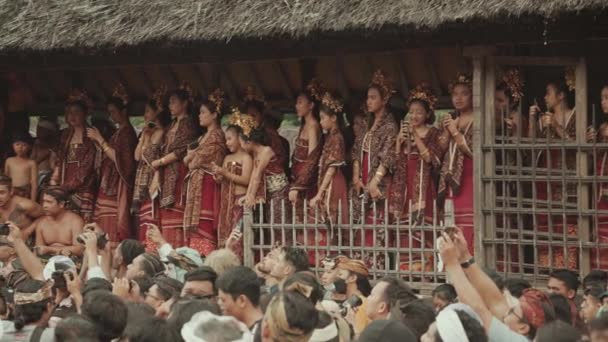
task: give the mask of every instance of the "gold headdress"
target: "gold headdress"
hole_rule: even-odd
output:
[[[506,71],[502,76],[502,80],[506,85],[511,93],[512,101],[515,103],[519,103],[523,96],[523,89],[524,83],[521,77],[520,70],[513,68]]]
[[[416,100],[422,101],[427,103],[432,111],[434,109],[438,99],[432,92],[429,86],[425,83],[420,83],[422,84],[417,85],[414,89],[410,91],[408,99],[408,104],[410,104]]]
[[[377,87],[381,89],[384,94],[383,96],[386,98],[390,98],[395,91],[393,85],[383,73],[381,70],[377,70],[373,75],[372,79],[368,87]]]
[[[449,92],[452,93],[456,85],[462,84],[467,86],[470,87],[472,86],[472,80],[470,75],[468,74],[463,73],[459,73],[456,77],[449,85]]]
[[[256,89],[253,85],[249,85],[245,88],[245,92],[244,101],[247,102],[252,101],[259,102],[263,104],[265,104],[265,100],[263,96],[257,93]]]
[[[73,103],[78,102],[85,103],[83,104],[87,107],[87,111],[93,108],[93,103],[89,96],[87,95],[86,91],[78,89],[72,89],[68,95],[67,99],[67,103]]]
[[[53,282],[49,280],[44,285],[44,286],[34,293],[30,293],[14,292],[14,301],[15,305],[22,305],[36,303],[41,302],[45,300],[53,298],[52,290],[53,286]]]
[[[112,94],[112,97],[115,97],[121,100],[125,106],[129,103],[129,98],[125,88],[123,84],[119,83],[115,88]]]
[[[208,96],[208,100],[214,104],[216,108],[215,108],[218,115],[221,111],[222,107],[224,103],[224,93],[221,89],[217,88]]]
[[[257,128],[257,122],[252,116],[245,114],[241,113],[237,108],[233,108],[232,113],[229,119],[229,124],[240,127],[243,132],[245,136],[249,137],[252,131]]]
[[[322,101],[322,97],[324,96],[324,89],[323,85],[318,79],[314,78],[309,83],[306,88],[306,90],[311,97],[316,101]]]
[[[167,85],[163,85],[156,89],[156,90],[153,94],[151,99],[155,101],[158,110],[161,111],[165,109],[165,98],[167,94]]]
[[[343,107],[342,103],[341,103],[336,99],[333,98],[329,92],[325,92],[323,95],[321,102],[324,106],[326,106],[330,109],[336,114],[338,114],[342,113]]]
[[[565,82],[568,88],[571,92],[575,90],[576,88],[576,79],[575,68],[573,67],[567,67],[565,71]]]

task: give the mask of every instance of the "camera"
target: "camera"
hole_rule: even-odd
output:
[[[66,281],[64,275],[69,269],[70,267],[69,265],[61,262],[56,262],[55,265],[55,270],[51,275],[51,279],[52,279],[54,283],[54,287],[58,289],[67,289],[67,286]],[[67,273],[71,275],[72,277],[72,273]]]
[[[100,250],[105,249],[105,247],[108,241],[105,233],[96,233],[97,237],[97,249]],[[83,237],[82,239],[82,234],[77,237],[77,242],[83,245],[85,244]]]
[[[341,312],[342,316],[346,316],[349,307],[354,309],[362,305],[362,300],[359,296],[355,295],[350,296],[346,301],[341,304]]]
[[[1,223],[3,224],[0,224],[0,236],[8,236],[10,232],[9,224],[5,223]]]

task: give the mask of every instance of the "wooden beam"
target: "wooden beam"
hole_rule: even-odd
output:
[[[197,71],[197,73],[202,81],[205,85],[207,90],[211,91],[218,86],[219,86],[219,79],[216,83],[214,78],[217,78],[217,71],[212,68],[211,69],[211,73],[210,77],[206,77],[206,72],[204,68],[204,66],[209,64],[193,64],[193,66]]]
[[[92,88],[96,95],[97,94],[100,101],[105,103],[107,100],[106,94],[105,90],[101,87],[100,82],[95,78],[91,78],[90,75],[94,72],[86,73],[86,72],[82,74],[83,80],[83,85],[87,88]]]
[[[282,64],[280,61],[276,61],[273,65],[278,75],[280,84],[281,84],[281,88],[285,97],[288,99],[293,99],[295,96],[294,92],[289,82],[287,75],[287,73]]]
[[[583,145],[587,143],[586,135],[587,131],[588,95],[588,82],[587,65],[585,59],[580,58],[575,70],[575,82],[576,130],[576,141],[579,145]],[[586,215],[579,215],[578,220],[578,236],[581,243],[594,242],[590,241],[592,226],[590,217]],[[577,162],[576,167],[577,177],[586,177],[589,173],[589,154],[584,151],[577,150],[576,155]],[[577,198],[578,206],[579,210],[583,210],[590,209],[590,185],[579,183]],[[580,250],[581,258],[579,262],[579,266],[581,274],[588,274],[591,268],[591,258],[589,248]]]
[[[230,98],[236,101],[238,98],[239,89],[237,84],[235,83],[228,70],[225,64],[218,64],[218,70],[219,80],[220,86],[223,80],[224,82],[226,93],[229,94]]]
[[[336,57],[336,73],[338,90],[343,98],[345,100],[349,98],[351,93],[344,74],[344,69],[343,56],[339,53]]]
[[[156,90],[156,88],[162,86],[160,85],[155,85],[154,83],[149,76],[144,66],[140,66],[136,68],[140,71],[143,80],[146,85],[146,90],[147,88],[148,94],[146,95],[151,96]]]
[[[165,64],[162,69],[161,67],[160,69],[165,75],[169,77],[166,77],[171,80],[175,86],[175,88],[176,88],[180,87],[182,83],[177,75],[174,73],[169,64]]]
[[[255,65],[252,63],[247,63],[247,68],[249,72],[252,82],[259,94],[265,97],[266,97],[266,92],[263,86],[263,84],[256,69],[255,70]]]
[[[123,72],[121,68],[115,68],[117,69],[113,69],[115,76],[119,83],[123,85],[128,95],[132,97],[136,95],[136,93],[129,83],[125,77]],[[115,88],[118,85],[114,85]],[[113,93],[114,89],[112,89]]]
[[[306,86],[315,76],[316,67],[318,63],[318,59],[306,58],[299,60],[302,83],[300,86],[303,90]]]
[[[191,76],[195,81],[200,88],[203,93],[204,94],[208,94],[212,91],[207,85],[204,79],[199,72],[198,68],[194,65],[190,64],[192,65],[187,65],[187,69],[190,70]]]
[[[432,53],[430,49],[425,49],[424,52],[425,63],[430,76],[430,80],[431,84],[430,85],[432,88],[434,93],[438,96],[442,95],[443,93],[440,83],[439,78],[434,65]]]
[[[568,66],[577,66],[579,62],[579,58],[563,57],[530,57],[522,56],[524,57],[512,56],[496,56],[496,64],[508,65],[531,66],[557,66],[561,67]]]
[[[56,99],[50,90],[50,88],[48,84],[45,85],[47,86],[44,85],[36,87],[35,91],[38,93],[42,93],[48,103],[52,103],[56,102]],[[23,75],[24,79],[26,79],[31,85],[38,84],[34,79],[37,79],[36,75],[33,75],[33,72],[24,72]]]
[[[397,52],[392,54],[396,67],[397,67],[398,73],[399,78],[403,93],[407,95],[409,92],[409,86],[405,72],[405,68],[402,59]]]
[[[364,58],[368,73],[369,79],[371,79],[373,75],[376,70],[373,62],[370,55],[366,55]]]

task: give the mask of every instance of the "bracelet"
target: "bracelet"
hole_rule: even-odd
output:
[[[163,156],[160,160],[160,166],[162,166],[166,163],[164,163],[164,158]]]
[[[474,257],[471,257],[470,259],[460,264],[460,266],[464,269],[468,268],[469,267],[475,263],[475,261]]]

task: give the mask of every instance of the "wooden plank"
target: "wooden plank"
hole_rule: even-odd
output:
[[[397,52],[392,54],[398,73],[399,79],[403,93],[407,95],[409,94],[409,86],[405,72],[405,68],[402,59]],[[437,94],[438,97],[441,94]]]
[[[218,64],[217,66],[219,79],[218,86],[222,89],[222,82],[225,90],[229,95],[231,99],[238,99],[238,86],[233,79],[228,70],[225,64]],[[257,91],[262,91],[262,89],[257,89]]]
[[[295,95],[295,94],[289,82],[287,75],[287,73],[284,67],[280,61],[273,62],[273,66],[278,76],[279,81],[281,85],[281,88],[286,99],[294,99]]]
[[[145,67],[141,66],[140,65],[137,69],[141,75],[143,82],[146,86],[147,96],[151,97],[154,92],[155,92],[157,87],[154,83],[150,78],[147,72]]]
[[[438,75],[433,60],[433,56],[430,49],[424,49],[424,57],[427,70],[430,76],[430,85],[434,91],[435,95],[439,96],[443,94]]]
[[[487,265],[496,265],[496,252],[497,248],[495,244],[485,245],[480,241],[487,237],[494,238],[496,235],[496,221],[492,215],[487,216],[480,212],[476,212],[476,214],[482,215],[483,226],[475,229],[476,235],[479,231],[479,238],[476,238],[476,242],[479,242],[480,250]],[[495,113],[495,107],[496,66],[493,56],[485,57],[484,79],[483,102],[483,113]],[[483,128],[480,147],[486,144],[491,144],[495,138],[495,121],[493,115],[483,115],[480,124]],[[496,206],[495,198],[496,198],[495,184],[492,182],[480,183],[483,188],[483,199],[474,201],[480,203],[475,207],[483,206],[482,209],[493,208]],[[483,157],[483,176],[495,176],[496,154],[494,150],[487,151],[482,151]]]
[[[496,56],[495,59],[497,64],[506,65],[531,66],[575,66],[579,64],[579,59],[575,58],[565,57],[533,57],[525,56],[521,57],[515,56]]]
[[[191,77],[197,82],[197,86],[200,87],[201,90],[204,94],[208,94],[212,91],[208,86],[204,78],[199,71],[199,70],[195,65],[189,64],[191,65],[187,65],[187,66],[190,71],[192,76]]]
[[[252,248],[254,241],[254,233],[252,228],[253,224],[253,214],[251,210],[247,209],[244,213],[243,218],[243,225],[244,223],[243,232],[243,265],[247,267],[254,268],[254,252]]]
[[[344,69],[343,54],[336,54],[336,73],[338,89],[343,99],[349,99],[351,92],[347,83],[344,73]]]
[[[263,96],[266,92],[260,77],[255,67],[254,63],[247,63],[247,69],[250,75],[251,81],[256,90],[259,94]]]
[[[587,120],[588,105],[587,70],[585,58],[581,58],[576,67],[575,74],[576,79],[575,88],[576,128],[576,140],[578,144],[586,144]],[[579,216],[578,221],[578,232],[580,241],[584,242],[588,242],[591,236],[590,231],[592,228],[590,217],[586,216]],[[579,184],[577,200],[579,209],[586,209],[590,208],[590,184]],[[576,171],[578,177],[583,177],[588,175],[589,159],[588,153],[579,150],[576,157],[577,159]],[[590,249],[583,249],[580,253],[582,258],[579,262],[580,274],[588,274],[591,268]]]

